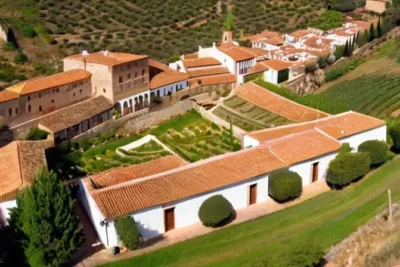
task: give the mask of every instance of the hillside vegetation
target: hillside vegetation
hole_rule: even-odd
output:
[[[90,0],[68,0],[64,1],[46,0],[39,1],[29,0],[18,0],[12,1],[0,0],[0,19],[9,23],[26,38],[34,38],[46,46],[54,46],[59,47],[63,54],[78,53],[85,49],[91,51],[101,50],[122,51],[149,55],[160,60],[169,61],[184,53],[197,51],[199,45],[206,46],[220,40],[223,21],[229,7],[235,15],[235,31],[238,35],[242,33],[251,34],[267,29],[285,32],[315,24],[321,19],[321,15],[326,9],[324,1],[316,0],[300,0],[296,1],[286,0],[264,1],[242,0],[206,0],[202,1],[192,0],[118,0],[112,1]]]

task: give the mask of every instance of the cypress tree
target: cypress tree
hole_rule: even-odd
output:
[[[35,183],[30,187],[24,190],[17,198],[18,207],[11,212],[11,220],[18,231],[23,232],[22,244],[25,249],[25,256],[30,266],[58,266],[72,257],[83,244],[83,232],[78,220],[72,199],[69,190],[57,177],[55,173],[42,170],[37,173]]]
[[[371,23],[369,31],[369,37],[368,41],[370,42],[374,40],[375,38],[375,30],[374,25],[375,24]]]
[[[344,48],[344,53],[343,53],[345,57],[347,57],[349,53],[349,44],[347,40]]]
[[[379,18],[377,26],[377,36],[378,38],[382,37],[383,33],[382,32],[381,17],[379,15]]]

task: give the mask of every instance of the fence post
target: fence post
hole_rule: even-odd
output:
[[[389,212],[389,223],[392,223],[392,204],[391,195],[391,191],[392,190],[388,189],[388,196]]]

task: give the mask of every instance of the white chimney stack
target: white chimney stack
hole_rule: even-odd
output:
[[[84,50],[83,52],[82,50],[82,56],[85,57],[89,55],[90,54],[86,51],[88,50]]]
[[[108,51],[106,51],[108,50],[104,51],[104,56],[108,56]]]

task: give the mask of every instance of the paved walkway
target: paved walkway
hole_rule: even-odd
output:
[[[124,252],[116,256],[113,256],[110,249],[105,249],[91,256],[75,266],[93,266],[132,257],[153,251],[177,243],[221,229],[221,228],[216,229],[204,227],[200,222],[199,223],[186,227],[170,231],[165,234],[163,239],[151,246],[139,250]],[[237,210],[237,216],[235,220],[222,228],[229,227],[236,224],[267,215],[269,214],[300,203],[306,200],[316,196],[331,189],[326,184],[325,180],[320,180],[320,181],[304,187],[302,195],[297,199],[288,203],[281,204],[277,203],[270,199],[266,202],[253,205],[242,209]]]

